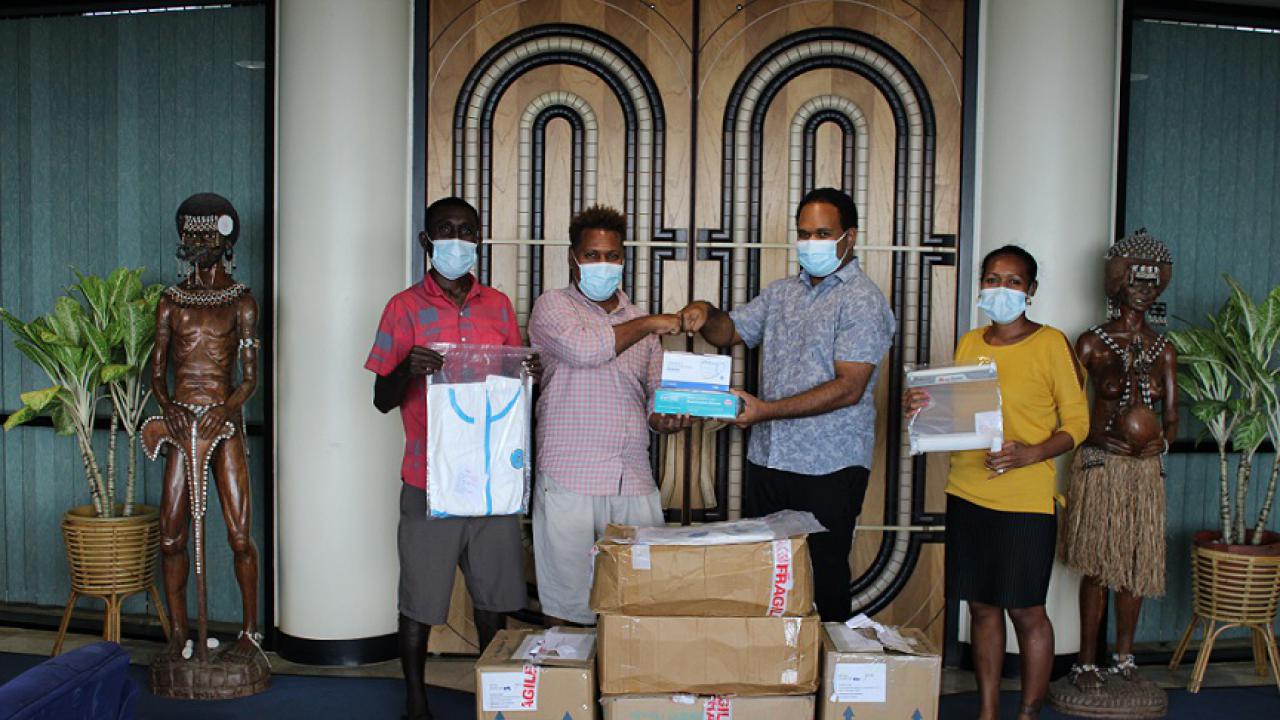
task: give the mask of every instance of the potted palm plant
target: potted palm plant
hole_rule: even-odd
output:
[[[56,434],[74,437],[89,489],[90,503],[67,510],[61,522],[73,587],[54,651],[56,655],[78,594],[101,597],[107,602],[107,639],[119,639],[119,606],[125,596],[146,590],[155,593],[156,555],[159,543],[158,509],[136,503],[138,432],[150,394],[146,372],[155,337],[155,309],[163,287],[142,285],[142,269],[119,268],[106,278],[77,274],[77,281],[55,300],[52,312],[27,322],[0,307],[0,318],[13,331],[15,347],[46,374],[51,386],[22,393],[22,407],[10,415],[4,426],[6,431],[42,415],[51,418]],[[93,442],[98,411],[105,399],[111,415],[105,457],[100,457]],[[125,482],[118,488],[117,440],[122,430],[126,437]]]
[[[1268,656],[1280,684],[1280,658],[1271,629],[1280,600],[1280,534],[1266,529],[1280,478],[1280,457],[1275,458],[1262,491],[1262,502],[1256,514],[1250,514],[1247,504],[1255,476],[1254,458],[1265,439],[1280,449],[1280,368],[1275,353],[1280,336],[1280,287],[1274,288],[1262,302],[1255,302],[1233,278],[1225,278],[1231,294],[1218,312],[1207,317],[1207,324],[1168,333],[1179,354],[1178,388],[1191,399],[1191,410],[1217,445],[1220,528],[1194,533],[1192,552],[1194,615],[1174,655],[1172,666],[1178,665],[1198,624],[1207,623],[1204,641],[1192,676],[1191,691],[1198,691],[1215,639],[1230,627],[1248,627],[1255,635],[1254,650],[1259,668],[1265,668]],[[1231,466],[1232,454],[1237,457],[1233,473]]]

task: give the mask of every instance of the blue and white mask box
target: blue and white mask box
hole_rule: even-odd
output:
[[[731,382],[732,360],[731,355],[705,354],[671,351],[664,351],[660,386],[664,388],[725,392],[729,390]]]
[[[738,397],[728,392],[683,389],[679,388],[659,388],[654,391],[654,413],[731,420],[737,416],[739,407]]]

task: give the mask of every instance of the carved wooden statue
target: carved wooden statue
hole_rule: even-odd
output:
[[[1165,503],[1163,457],[1177,433],[1176,351],[1148,322],[1165,323],[1164,305],[1156,301],[1172,279],[1172,256],[1163,243],[1141,230],[1113,245],[1106,255],[1105,280],[1109,320],[1088,330],[1078,338],[1075,349],[1091,380],[1094,395],[1089,436],[1076,453],[1071,471],[1062,554],[1067,564],[1085,576],[1080,591],[1081,647],[1077,664],[1071,669],[1069,693],[1096,711],[1099,703],[1127,712],[1126,717],[1163,716],[1164,692],[1140,678],[1131,648],[1143,598],[1162,596],[1165,584]],[[1116,651],[1110,668],[1099,668],[1096,657],[1097,634],[1105,611],[1108,590],[1115,592]]]
[[[231,277],[233,253],[241,224],[233,206],[223,197],[206,192],[189,197],[178,209],[176,219],[180,242],[177,256],[186,266],[183,281],[166,289],[157,307],[157,331],[152,370],[152,388],[164,415],[149,419],[142,430],[145,450],[152,459],[167,445],[161,513],[163,577],[173,630],[167,650],[152,665],[153,688],[157,695],[209,699],[241,697],[266,690],[271,675],[257,626],[258,552],[251,535],[251,493],[242,408],[256,388],[259,340],[256,335],[258,307],[248,288]],[[237,640],[210,657],[209,650],[218,644],[208,637],[205,553],[205,519],[210,475],[217,486],[242,603],[243,623]],[[197,602],[196,636],[192,639],[187,610],[188,529],[194,541]],[[167,380],[170,369],[175,380],[171,391]]]

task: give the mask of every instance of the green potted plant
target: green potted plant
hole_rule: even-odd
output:
[[[1168,333],[1179,354],[1178,388],[1191,399],[1190,412],[1204,424],[1206,433],[1214,439],[1218,449],[1220,530],[1207,530],[1196,534],[1196,542],[1250,554],[1280,554],[1280,535],[1266,530],[1280,476],[1280,463],[1274,461],[1265,486],[1262,506],[1250,522],[1246,505],[1254,474],[1254,457],[1265,440],[1270,439],[1274,446],[1280,439],[1280,372],[1274,355],[1280,338],[1280,287],[1274,288],[1262,303],[1256,303],[1234,279],[1226,277],[1231,293],[1218,313],[1208,316],[1206,325]],[[1230,455],[1238,455],[1235,471],[1231,472]]]
[[[0,307],[0,317],[13,333],[15,347],[44,372],[52,385],[22,393],[22,408],[10,415],[4,426],[6,431],[40,416],[51,417],[56,434],[74,437],[89,489],[90,504],[68,509],[61,524],[72,578],[72,589],[55,650],[56,655],[78,594],[102,597],[107,603],[107,638],[119,639],[119,606],[126,595],[149,590],[153,592],[159,536],[158,512],[155,507],[135,504],[138,433],[150,395],[148,367],[155,337],[155,308],[164,286],[143,287],[141,269],[119,268],[106,278],[77,274],[77,281],[55,300],[52,313],[26,322]],[[93,443],[97,414],[104,399],[108,401],[110,424],[105,457],[100,458]],[[117,439],[122,429],[126,436],[126,464],[122,499],[118,487]]]
[[[1206,325],[1168,333],[1179,354],[1178,388],[1191,400],[1191,414],[1202,422],[1218,448],[1220,528],[1194,533],[1192,547],[1193,617],[1174,653],[1170,668],[1178,666],[1198,625],[1205,622],[1204,638],[1188,689],[1198,692],[1215,641],[1227,628],[1244,627],[1252,632],[1256,667],[1265,668],[1269,660],[1280,684],[1280,652],[1271,629],[1280,603],[1280,534],[1266,529],[1280,477],[1280,458],[1274,458],[1258,512],[1250,519],[1247,503],[1254,476],[1254,457],[1267,438],[1280,448],[1280,371],[1275,353],[1280,336],[1280,287],[1274,288],[1261,303],[1255,302],[1235,280],[1226,277],[1231,293],[1219,312],[1208,317]],[[1233,453],[1239,458],[1232,473],[1230,457]]]

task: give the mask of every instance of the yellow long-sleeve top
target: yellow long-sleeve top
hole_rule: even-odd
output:
[[[995,362],[1001,391],[1004,439],[1028,445],[1042,444],[1059,430],[1067,432],[1077,446],[1087,436],[1089,425],[1089,413],[1083,372],[1067,339],[1061,331],[1048,326],[1043,326],[1013,345],[997,346],[988,344],[983,337],[985,327],[974,329],[963,336],[956,347],[955,360],[956,364],[970,364],[990,360]],[[1055,465],[1052,459],[1008,471],[993,478],[985,465],[986,450],[952,452],[947,493],[990,509],[1012,512],[1054,513]]]

